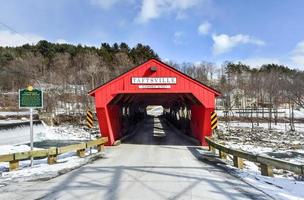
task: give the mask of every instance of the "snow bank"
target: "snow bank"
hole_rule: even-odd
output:
[[[18,145],[16,146],[12,145],[1,145],[0,148],[0,155],[15,153],[20,152],[30,151],[30,146],[26,145]],[[0,164],[1,166],[1,162]]]
[[[254,124],[254,129],[252,129],[252,123],[236,122],[230,122],[226,124],[225,122],[220,122],[217,131],[217,140],[224,143],[229,148],[242,150],[248,152],[258,155],[265,155],[289,161],[290,162],[300,164],[304,164],[304,124],[296,124],[296,132],[289,131],[289,124],[279,123],[276,125],[272,124],[272,129],[268,131],[268,123]],[[231,171],[231,172],[249,184],[265,192],[275,199],[284,200],[297,200],[304,199],[304,181],[298,181],[304,178],[288,171],[279,169],[274,169],[274,177],[270,177],[262,176],[258,166],[255,163],[244,160],[244,170],[238,169],[229,165],[224,166]],[[227,162],[232,164],[232,159]]]
[[[69,126],[50,127],[47,127],[47,129],[44,133],[44,134],[39,136],[41,140],[86,140],[90,139],[90,134],[85,130],[81,127],[71,125]]]
[[[297,181],[292,178],[272,177],[262,176],[258,170],[257,166],[253,163],[245,161],[246,169],[241,170],[231,166],[227,165],[226,167],[235,175],[243,180],[247,183],[257,188],[275,199],[282,200],[297,200],[304,199],[304,181]]]
[[[85,130],[81,127],[77,126],[65,126],[53,127],[49,127],[44,124],[39,124],[41,125],[34,125],[33,132],[34,130],[34,141],[36,142],[46,140],[86,140],[90,139],[90,134]],[[13,145],[29,143],[30,139],[30,126],[22,126],[11,129],[4,129],[0,130],[0,145]]]
[[[0,187],[7,185],[13,182],[33,181],[35,180],[48,179],[52,178],[88,163],[102,156],[104,153],[97,153],[97,150],[93,149],[92,150],[93,155],[89,155],[89,149],[86,153],[87,157],[79,158],[76,154],[72,152],[64,154],[58,156],[58,163],[53,165],[47,165],[47,159],[34,160],[34,165],[31,169],[29,160],[24,161],[20,161],[20,169],[16,171],[7,172],[8,168],[8,163],[0,163]]]
[[[6,117],[7,116],[28,116],[30,115],[30,111],[21,111],[17,112],[0,112],[0,116]],[[38,111],[37,110],[33,110],[33,114],[38,114]]]

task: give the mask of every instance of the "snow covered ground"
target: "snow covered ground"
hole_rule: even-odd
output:
[[[36,180],[43,180],[52,178],[88,163],[97,158],[103,155],[103,153],[97,153],[98,150],[92,149],[92,155],[90,155],[89,150],[86,153],[87,157],[81,158],[77,156],[72,152],[64,154],[58,156],[57,164],[51,165],[47,165],[47,159],[34,160],[34,166],[30,168],[30,161],[28,160],[20,162],[20,170],[8,172],[8,163],[0,163],[0,188],[13,182],[33,181]]]
[[[57,127],[51,127],[45,125],[45,124],[42,124],[38,125],[34,125],[33,132],[34,130],[34,141],[53,140],[86,140],[90,139],[90,134],[85,130],[81,127],[74,126],[70,125],[66,125]],[[28,143],[30,140],[30,127],[28,126],[23,126],[12,129],[0,130],[0,145],[12,145]]]
[[[295,163],[304,165],[304,124],[296,123],[296,132],[290,131],[288,124],[283,123],[279,123],[276,125],[272,124],[272,129],[268,130],[268,123],[260,123],[258,127],[256,123],[253,130],[251,125],[253,124],[235,121],[230,123],[220,122],[218,128],[216,135],[216,140],[222,142],[227,146],[233,149],[238,149],[260,155],[266,155],[285,160]],[[285,170],[274,169],[274,177],[266,177],[261,175],[258,167],[254,162],[245,161],[244,163],[245,167],[243,171],[229,165],[225,165],[231,172],[246,182],[258,188],[276,199],[283,200],[297,200],[304,199],[304,177]],[[231,158],[228,162],[232,163]]]
[[[276,123],[278,124],[272,123],[270,127],[269,123],[253,123],[253,128],[260,129],[267,129],[271,128],[272,131],[290,131],[290,124],[288,123]],[[247,123],[235,121],[230,121],[228,125],[226,124],[228,123],[221,123],[221,126],[224,127],[228,128],[227,126],[231,127],[232,128],[252,128],[252,123]],[[296,132],[304,132],[304,123],[296,123],[294,124]]]
[[[229,165],[224,165],[230,172],[243,180],[247,183],[257,188],[275,199],[280,200],[304,200],[304,181],[298,181],[293,178],[289,178],[277,176],[275,177],[270,177],[262,176],[258,168],[255,164],[251,162],[245,161],[245,168],[242,170],[236,168]]]
[[[290,131],[289,124],[282,123],[278,123],[277,125],[272,124],[270,131],[268,123],[259,123],[258,127],[256,123],[252,129],[252,123],[237,122],[233,121],[228,123],[219,121],[218,129],[214,135],[227,144],[230,144],[244,148],[243,150],[259,151],[258,150],[250,147],[246,148],[246,145],[252,145],[258,148],[264,148],[263,152],[264,151],[294,150],[304,150],[304,124],[300,123],[295,123],[295,131]]]
[[[22,119],[19,120],[17,119],[11,120],[13,119],[1,120],[0,119],[0,124],[6,124],[10,123],[11,124],[24,122],[28,122],[29,120],[26,118]]]
[[[8,172],[8,163],[0,163],[0,187],[12,182],[28,180],[35,180],[39,179],[55,177],[64,170],[68,171],[72,169],[80,166],[88,162],[91,158],[80,158],[74,153],[67,153],[59,156],[59,163],[51,166],[47,164],[47,159],[34,160],[34,167],[32,168],[29,167],[31,161],[28,160],[20,162],[20,169],[16,171]],[[79,141],[83,140],[85,141],[90,139],[90,134],[85,130],[81,127],[74,126],[70,125],[65,125],[57,127],[50,127],[44,124],[34,125],[34,140],[35,142],[47,140],[56,140],[54,141],[66,140],[70,141],[75,140]],[[29,143],[30,139],[30,126],[22,126],[12,129],[0,130],[0,155],[1,155],[19,152],[29,151],[30,147],[25,143]],[[94,149],[93,152],[97,152]]]
[[[1,116],[6,116],[4,117],[13,116],[25,116],[29,117],[30,113],[30,111],[26,111],[12,112],[2,112],[1,110],[0,115]],[[38,114],[38,111],[37,110],[33,110],[33,114]]]
[[[239,109],[241,110],[229,110],[228,115],[230,116],[234,116],[236,117],[241,116],[239,117],[245,116],[250,117],[251,115],[251,113],[240,113],[243,112],[250,112],[250,110],[245,110]],[[288,109],[278,109],[278,117],[283,118],[285,118],[291,116],[290,110]],[[304,109],[294,109],[294,118],[297,119],[304,119]],[[221,117],[225,116],[225,114],[223,110],[218,110],[216,111],[219,117],[220,115]],[[254,113],[255,111],[253,110],[253,117],[262,117],[263,115],[262,113],[257,113],[259,114]],[[264,113],[264,118],[265,116],[266,118],[270,115],[268,113]],[[260,112],[262,112],[262,109],[257,110]],[[263,111],[267,112],[268,110],[266,109]],[[274,117],[274,114],[271,115]]]

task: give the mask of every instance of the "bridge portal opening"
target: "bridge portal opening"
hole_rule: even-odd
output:
[[[205,137],[212,135],[211,124],[211,114],[214,110],[215,106],[215,99],[220,93],[213,89],[197,81],[177,70],[155,59],[152,59],[132,69],[124,74],[97,88],[88,93],[95,98],[95,105],[100,129],[102,136],[106,136],[110,139],[108,145],[112,145],[117,140],[129,133],[138,123],[149,116],[151,105],[157,105],[162,108],[162,113],[161,117],[171,123],[183,133],[197,139],[202,144],[206,146]]]
[[[118,121],[116,129],[119,134],[115,138],[121,138],[131,133],[136,128],[135,126],[147,118],[160,118],[162,123],[169,123],[175,126],[182,133],[194,138],[199,139],[200,135],[193,135],[193,130],[198,127],[199,128],[200,123],[197,123],[197,116],[191,117],[193,112],[195,116],[196,110],[199,108],[203,109],[203,105],[191,94],[187,93],[131,93],[117,94],[108,105],[108,107],[114,115],[112,120]],[[158,137],[162,137],[161,132],[160,131]],[[156,133],[157,136],[157,131],[153,131]]]

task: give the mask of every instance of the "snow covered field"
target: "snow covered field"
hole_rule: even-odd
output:
[[[241,148],[246,151],[251,151],[252,153],[256,153],[262,149],[263,153],[272,151],[289,150],[304,150],[304,124],[298,123],[295,124],[295,131],[290,131],[288,124],[283,123],[279,123],[276,125],[273,124],[271,130],[269,130],[268,123],[259,123],[258,127],[256,123],[253,128],[251,123],[237,122],[233,121],[228,123],[223,122],[219,122],[218,129],[215,134],[218,139],[224,142],[228,145],[233,145],[237,148]],[[253,146],[258,148],[252,148]]]
[[[233,149],[238,149],[260,155],[266,155],[285,160],[295,163],[304,165],[304,124],[299,123],[295,124],[296,130],[295,132],[290,131],[288,124],[283,123],[279,123],[276,125],[272,124],[272,129],[269,131],[268,123],[260,123],[258,127],[256,123],[253,130],[251,125],[253,124],[235,121],[230,123],[220,122],[218,127],[219,129],[216,134],[217,140],[224,143],[227,146]],[[225,165],[231,172],[246,182],[258,188],[276,199],[285,200],[297,200],[304,199],[304,177],[295,174],[284,170],[274,169],[274,177],[268,177],[262,176],[257,165],[254,162],[244,161],[244,170],[238,169],[229,165]],[[231,158],[228,162],[232,163]]]
[[[236,117],[241,116],[239,117],[245,116],[250,117],[251,115],[251,113],[240,113],[244,111],[245,110],[239,109],[241,110],[229,110],[228,115],[230,116],[234,116]],[[285,118],[291,116],[291,113],[289,109],[278,109],[278,117],[283,118]],[[297,119],[304,119],[304,109],[294,109],[294,118]],[[218,110],[216,111],[219,117],[220,115],[221,117],[225,116],[225,114],[223,110]],[[263,117],[263,114],[261,113],[256,114],[254,110],[253,111],[253,117]],[[264,117],[268,118],[267,117],[270,115],[267,113],[264,113]],[[260,112],[262,112],[262,109],[257,110]],[[250,112],[250,110],[246,110],[245,112]],[[265,109],[265,112],[269,111],[266,109]],[[274,117],[274,113],[273,112],[272,117]]]

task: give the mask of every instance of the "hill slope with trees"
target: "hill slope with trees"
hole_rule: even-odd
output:
[[[52,112],[56,108],[60,107],[67,111],[84,110],[88,103],[87,92],[88,91],[118,76],[131,68],[144,62],[151,58],[155,58],[160,59],[156,52],[149,46],[138,43],[135,47],[131,48],[125,43],[110,45],[106,43],[102,43],[100,47],[89,47],[80,45],[62,44],[51,43],[43,40],[34,45],[25,45],[18,47],[0,47],[0,107],[4,108],[11,107],[17,107],[16,97],[18,89],[31,85],[42,88],[45,92],[45,109]],[[304,71],[291,69],[286,66],[274,64],[266,64],[256,68],[240,63],[225,62],[220,67],[208,62],[201,62],[197,64],[191,63],[176,63],[169,60],[167,63],[203,83],[212,86],[221,92],[223,101],[226,109],[242,107],[241,101],[255,99],[255,106],[266,104],[272,104],[275,108],[282,104],[294,104],[300,107],[304,107]]]

